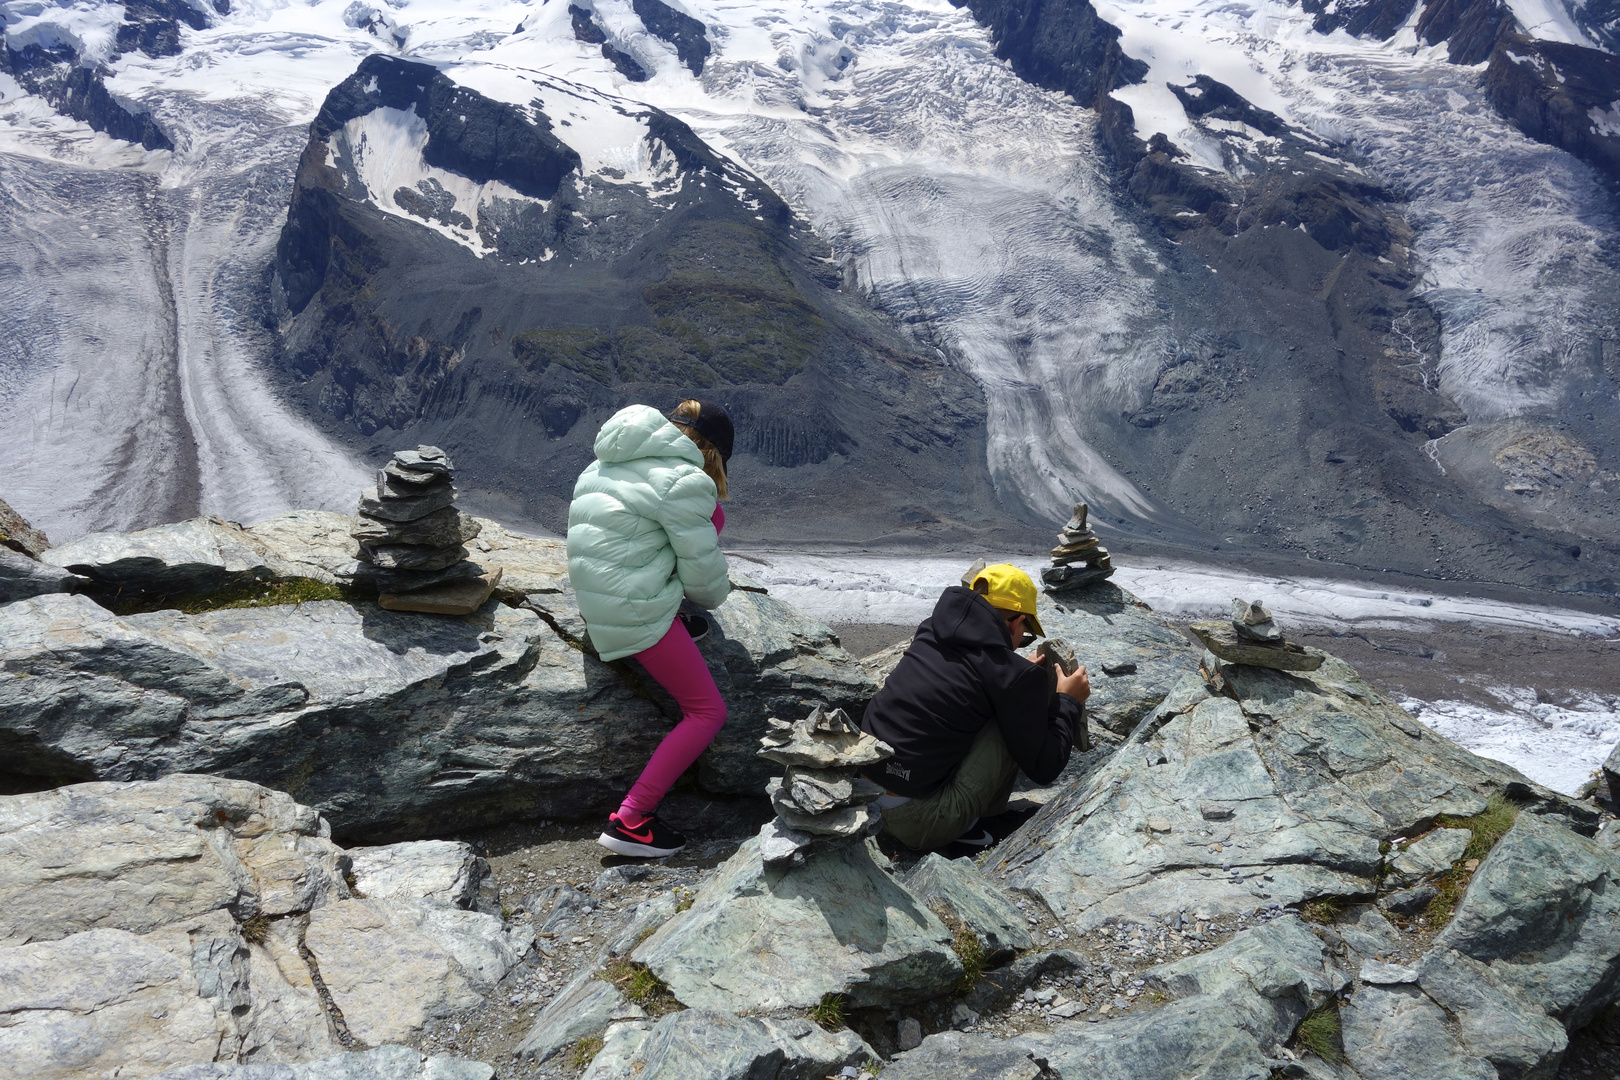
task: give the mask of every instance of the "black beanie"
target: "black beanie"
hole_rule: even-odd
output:
[[[723,463],[728,463],[734,447],[734,428],[731,420],[723,407],[717,403],[699,399],[699,416],[695,419],[679,416],[672,411],[667,418],[672,421],[685,424],[703,436],[713,445],[720,455]]]

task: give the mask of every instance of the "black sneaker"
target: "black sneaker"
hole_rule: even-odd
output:
[[[986,828],[979,821],[975,821],[963,834],[940,851],[947,858],[952,859],[975,856],[995,845],[999,840]]]
[[[677,616],[694,642],[701,640],[708,634],[710,628],[708,619],[701,615],[681,613]]]
[[[609,828],[600,835],[597,842],[602,846],[618,854],[631,857],[652,858],[669,856],[683,849],[686,844],[686,838],[661,821],[655,814],[633,830],[625,826],[616,812],[611,814]]]

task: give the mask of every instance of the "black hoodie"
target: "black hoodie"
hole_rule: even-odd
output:
[[[1012,755],[1024,773],[1038,785],[1053,782],[1066,766],[1083,706],[1069,695],[1050,693],[1047,672],[1015,652],[1006,622],[984,597],[963,586],[952,586],[944,591],[930,618],[920,624],[912,643],[882,689],[866,707],[861,728],[895,748],[895,757],[870,769],[868,777],[899,796],[926,797],[948,782],[986,723],[996,722]]]

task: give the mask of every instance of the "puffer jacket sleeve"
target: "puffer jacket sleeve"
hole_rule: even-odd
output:
[[[652,508],[656,519],[665,531],[676,557],[676,572],[685,596],[700,607],[712,609],[723,603],[729,593],[728,567],[712,520],[717,500],[715,484],[700,468],[684,466],[673,471],[673,480],[663,498]]]

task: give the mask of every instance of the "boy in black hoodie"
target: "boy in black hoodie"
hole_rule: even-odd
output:
[[[1007,563],[978,570],[970,587],[948,587],[882,689],[865,710],[861,728],[893,747],[895,756],[871,769],[867,777],[887,789],[881,800],[884,829],[909,848],[928,851],[958,840],[971,846],[989,845],[992,837],[976,822],[1004,811],[1019,769],[1040,785],[1054,781],[1066,765],[1090,687],[1084,667],[1058,679],[1057,693],[1051,692],[1046,671],[1014,650],[1043,633],[1035,613],[1036,589],[1028,575]]]

